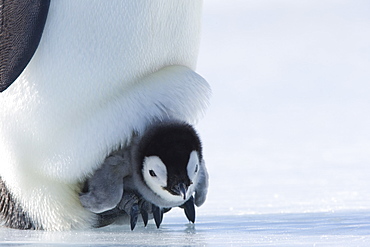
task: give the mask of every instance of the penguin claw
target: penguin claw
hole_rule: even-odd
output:
[[[193,224],[195,221],[195,215],[194,200],[193,196],[191,196],[188,201],[187,201],[181,206],[180,207],[184,209],[185,214],[188,220],[192,222]]]
[[[137,205],[136,203],[131,207],[130,214],[130,220],[131,230],[134,230],[135,227],[138,219],[139,209],[138,203]]]
[[[145,227],[147,226],[149,218],[153,217],[157,228],[159,228],[162,222],[163,218],[163,214],[172,208],[161,208],[145,200],[142,196],[130,191],[125,193],[121,201],[117,207],[117,211],[118,210],[125,213],[129,218],[131,230],[135,228],[139,219],[139,215],[140,213]]]
[[[148,220],[148,212],[146,210],[142,209],[140,211],[143,221],[145,227],[147,226]]]
[[[159,228],[163,218],[163,210],[157,206],[153,204],[152,207],[153,216],[156,224],[157,228]]]

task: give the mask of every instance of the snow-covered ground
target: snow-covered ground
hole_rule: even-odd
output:
[[[0,228],[0,244],[58,244],[77,245],[81,244],[107,246],[120,245],[137,246],[141,245],[182,246],[225,246],[229,245],[256,246],[370,246],[370,2],[365,0],[235,0],[231,1],[205,0],[203,34],[197,71],[209,81],[213,89],[212,104],[206,116],[197,126],[203,140],[205,156],[211,181],[208,199],[204,206],[197,209],[196,225],[189,225],[181,210],[174,210],[166,214],[159,230],[151,223],[147,229],[139,225],[132,233],[127,226],[113,226],[87,231],[61,232],[22,231]]]

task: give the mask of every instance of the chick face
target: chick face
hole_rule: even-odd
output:
[[[193,128],[187,123],[161,123],[148,130],[141,140],[139,153],[141,154],[140,162],[141,164],[141,175],[144,182],[150,190],[165,201],[175,205],[180,205],[189,199],[194,192],[198,179],[200,161],[202,160],[201,145],[199,137]]]
[[[181,164],[181,158],[177,163],[176,160],[176,153],[168,154],[175,157],[165,158],[163,160],[158,156],[149,156],[144,158],[142,173],[145,182],[150,189],[159,196],[168,201],[182,203],[188,200],[193,193],[195,185],[198,179],[199,169],[199,157],[198,152],[195,150],[186,155],[188,158],[186,164]],[[175,162],[165,163],[173,159]]]

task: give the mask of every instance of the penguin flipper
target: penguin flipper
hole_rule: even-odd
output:
[[[41,38],[49,8],[50,0],[34,0],[32,1],[3,1],[0,4],[0,57],[0,92],[2,92],[12,84],[25,68],[31,59],[37,48]]]
[[[79,197],[81,204],[87,209],[92,212],[97,213],[101,213],[110,210],[114,208],[118,205],[121,200],[123,196],[124,187],[123,180],[129,173],[129,168],[127,162],[122,154],[115,153],[107,157],[100,168],[96,170],[93,176],[85,181],[84,187]]]
[[[195,189],[195,205],[199,207],[200,206],[205,202],[207,193],[208,192],[209,178],[205,163],[203,159],[200,165],[200,169],[199,180]]]

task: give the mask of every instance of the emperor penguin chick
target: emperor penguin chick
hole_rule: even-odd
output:
[[[149,214],[149,218],[153,217],[158,228],[163,218],[163,213],[173,207],[179,206],[183,208],[189,221],[195,222],[195,213],[194,204],[199,207],[205,202],[208,186],[208,175],[203,158],[201,142],[199,137],[193,127],[187,123],[175,121],[154,122],[142,135],[136,135],[127,149],[117,151],[107,158],[102,166],[86,183],[85,193],[80,195],[81,202],[85,208],[101,215],[104,223],[107,217],[112,218],[122,216],[122,210],[131,218],[131,230],[135,227],[138,214],[140,212],[145,224]],[[148,202],[153,207],[148,207]]]

